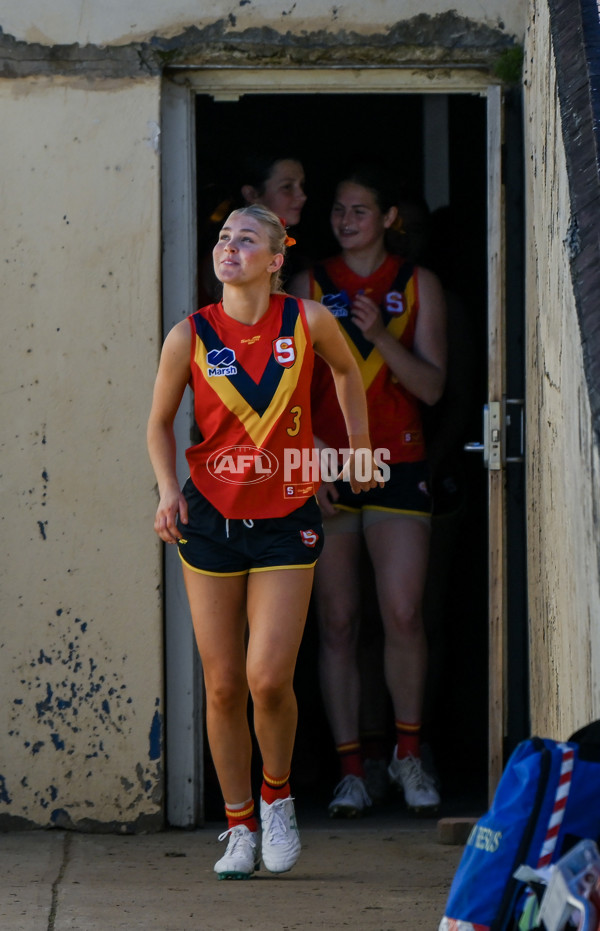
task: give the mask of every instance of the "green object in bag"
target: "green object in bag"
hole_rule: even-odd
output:
[[[535,893],[530,892],[525,902],[524,907],[518,925],[518,931],[535,931],[540,928],[539,919],[540,904]]]

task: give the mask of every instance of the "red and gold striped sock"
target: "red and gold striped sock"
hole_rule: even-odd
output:
[[[233,828],[239,825],[245,825],[249,830],[254,832],[258,830],[258,824],[254,812],[254,801],[251,799],[243,803],[232,805],[225,803],[225,811],[229,829]]]
[[[268,805],[273,804],[276,800],[290,797],[291,792],[289,781],[291,771],[288,770],[287,774],[281,777],[271,777],[263,768],[263,782],[261,788],[261,797]]]
[[[348,775],[354,775],[364,779],[364,769],[361,754],[360,740],[355,740],[336,745],[336,750],[340,760],[342,778]]]
[[[397,755],[398,759],[402,759],[410,755],[417,759],[420,759],[420,736],[421,722],[414,723],[404,722],[396,720],[395,724],[397,739]]]

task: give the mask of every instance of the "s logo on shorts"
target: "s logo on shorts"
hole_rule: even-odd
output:
[[[301,530],[300,533],[303,542],[306,547],[314,548],[317,543],[319,539],[319,535],[315,531],[311,530]]]

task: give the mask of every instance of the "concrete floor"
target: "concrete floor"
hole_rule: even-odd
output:
[[[463,847],[441,844],[437,819],[416,820],[396,806],[355,821],[330,821],[319,811],[303,811],[297,806],[303,849],[299,862],[291,872],[276,877],[262,868],[250,882],[218,881],[212,867],[224,847],[216,841],[223,824],[211,823],[197,831],[168,831],[152,835],[123,836],[69,833],[61,831],[11,833],[0,836],[0,930],[5,931],[177,931],[233,931],[256,928],[262,931],[294,931],[349,928],[364,931],[398,931],[402,929],[436,931]]]

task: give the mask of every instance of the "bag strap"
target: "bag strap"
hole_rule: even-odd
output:
[[[566,744],[558,744],[556,748],[562,751],[562,758],[559,776],[559,780],[554,801],[553,808],[537,865],[538,869],[548,866],[551,862],[556,848],[558,834],[563,821],[564,815],[572,780],[575,753],[573,748]]]
[[[519,866],[526,862],[537,825],[546,794],[548,779],[551,771],[552,753],[541,738],[532,737],[531,742],[534,750],[540,753],[540,770],[534,803],[517,851],[511,873],[501,900],[497,916],[491,923],[490,931],[509,931],[517,898],[523,885],[521,881],[516,879],[513,874]]]

